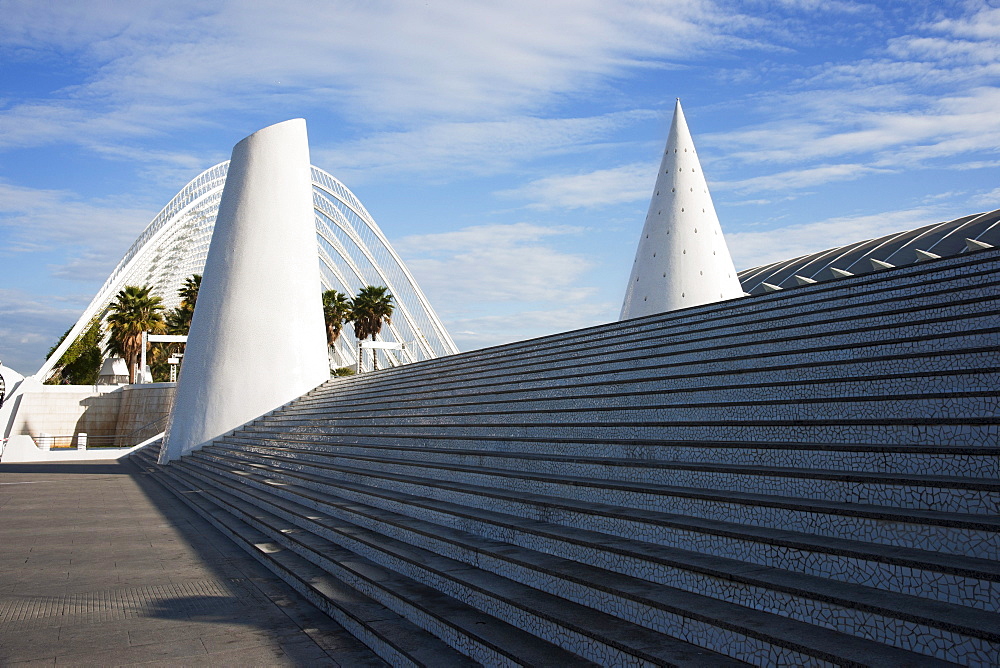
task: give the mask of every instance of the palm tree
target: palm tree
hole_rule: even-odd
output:
[[[352,302],[346,294],[331,289],[323,292],[322,297],[323,311],[326,330],[326,335],[328,347],[333,347],[340,335],[345,323],[352,320]]]
[[[200,287],[202,275],[194,274],[187,278],[177,294],[180,298],[180,302],[177,307],[165,312],[165,333],[173,335],[188,335]],[[168,380],[170,376],[170,369],[169,358],[175,354],[182,351],[184,343],[155,343],[150,346],[149,364],[154,379],[158,382]]]
[[[391,317],[394,311],[393,298],[388,292],[388,288],[383,286],[373,286],[369,285],[361,289],[352,302],[352,308],[354,328],[359,344],[359,369],[361,357],[361,341],[369,337],[374,341],[376,336],[380,333],[383,324],[391,324]],[[373,368],[377,370],[377,353],[373,350]]]
[[[151,294],[151,287],[127,286],[119,292],[111,306],[107,320],[110,333],[108,348],[109,352],[117,352],[123,356],[128,366],[130,384],[135,382],[137,366],[140,358],[142,345],[142,332],[160,333],[165,329],[164,320],[161,313],[163,309],[161,297]]]
[[[184,285],[179,289],[178,294],[181,298],[181,306],[184,308],[193,312],[198,296],[202,279],[202,274],[194,274],[185,280]]]
[[[202,276],[198,274],[194,274],[186,279],[183,285],[178,291],[178,295],[181,299],[179,306],[166,314],[166,329],[169,334],[186,335],[189,331],[200,287]]]

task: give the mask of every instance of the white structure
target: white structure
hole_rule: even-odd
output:
[[[309,157],[305,120],[296,119],[262,129],[235,145],[187,343],[184,372],[179,382],[171,423],[159,462],[165,463],[188,453],[216,437],[311,390],[329,377],[318,263],[307,261],[316,245]]]
[[[678,99],[668,138],[620,315],[620,320],[634,318],[744,296],[721,229],[681,106]]]
[[[109,357],[103,360],[102,366],[99,372],[97,384],[102,385],[112,385],[127,384],[129,381],[129,373],[128,366],[124,359],[120,357]]]
[[[740,271],[739,277],[744,290],[754,295],[903,266],[932,259],[991,249],[1000,246],[1000,209],[988,212],[966,215],[956,219],[853,243]]]
[[[391,325],[384,325],[378,341],[403,345],[379,349],[364,356],[363,368],[371,368],[373,354],[377,354],[380,369],[451,354],[459,351],[416,282],[368,211],[351,191],[331,175],[314,166],[310,168],[312,218],[315,232],[313,244],[297,262],[306,264],[310,259],[319,266],[317,289],[334,289],[353,297],[364,285],[385,285],[394,299],[395,308]],[[168,309],[179,305],[178,290],[190,275],[203,272],[230,164],[226,161],[208,169],[192,180],[166,205],[137,238],[61,344],[37,372],[24,381],[11,370],[5,370],[6,402],[0,409],[0,438],[13,437],[12,428],[26,384],[39,387],[69,346],[86,330],[94,316],[103,319],[116,295],[125,285],[149,285]],[[337,343],[333,360],[336,366],[354,366],[357,362],[357,340],[351,327],[347,325]],[[326,359],[320,367],[326,372]]]
[[[2,406],[6,396],[11,393],[24,378],[22,375],[13,369],[5,366],[0,361],[0,406]]]
[[[0,361],[0,456],[2,456],[4,441],[10,434],[13,421],[15,417],[15,410],[19,402],[19,397],[25,378],[15,370],[5,366]]]
[[[366,285],[386,286],[394,298],[395,309],[391,325],[384,326],[378,340],[405,343],[403,349],[379,351],[379,367],[383,368],[457,353],[457,348],[420,288],[373,218],[353,193],[330,174],[314,166],[311,170],[312,202],[315,230],[315,246],[323,289],[334,289],[352,296]],[[179,303],[178,290],[190,275],[203,272],[229,164],[224,162],[205,171],[185,186],[150,223],[130,248],[59,347],[34,376],[45,379],[65,351],[86,328],[94,316],[103,317],[118,291],[127,285],[148,285],[161,297],[166,308],[175,308]],[[336,344],[336,364],[351,367],[356,363],[357,343],[352,328],[347,326]]]
[[[136,385],[45,385],[30,376],[18,384],[12,397],[0,409],[0,462],[68,461],[78,459],[116,459],[132,451],[135,445],[163,431],[176,387],[167,383]]]

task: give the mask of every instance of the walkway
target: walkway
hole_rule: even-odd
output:
[[[262,665],[356,666],[383,665],[373,654],[170,494],[128,462],[98,461],[73,463],[0,464],[0,665]]]

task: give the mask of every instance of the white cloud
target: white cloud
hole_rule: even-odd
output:
[[[557,238],[582,234],[585,230],[569,226],[545,227],[528,223],[473,226],[445,233],[409,236],[393,243],[460,347],[465,350],[504,343],[613,320],[617,307],[597,301],[598,288],[583,285],[585,274],[593,265],[587,258],[562,251],[549,243]]]
[[[995,113],[1000,97],[996,82],[1000,72],[1000,49],[997,39],[1000,11],[974,2],[940,9],[954,15],[950,18],[906,27],[907,31],[886,41],[880,49],[870,50],[855,59],[842,59],[809,67],[794,85],[748,101],[765,122],[703,137],[704,143],[719,146],[731,158],[748,164],[793,163],[839,160],[851,155],[850,162],[877,168],[923,169],[932,161],[948,161],[1000,149],[1000,117]]]
[[[587,302],[568,306],[553,305],[543,310],[525,310],[510,314],[493,315],[477,317],[453,317],[447,324],[460,350],[464,351],[518,341],[610,322],[617,320],[621,304]]]
[[[770,0],[785,7],[813,12],[829,12],[856,13],[864,11],[865,7],[863,4],[845,1],[831,0]]]
[[[985,40],[995,40],[1000,38],[1000,8],[982,6],[978,6],[976,11],[969,15],[958,19],[942,19],[930,25],[933,30],[957,36]],[[975,3],[970,5],[976,7]]]
[[[11,253],[60,250],[67,253],[75,270],[67,272],[55,267],[55,273],[81,280],[103,280],[123,253],[157,212],[152,210],[133,207],[123,199],[85,201],[69,191],[33,189],[0,182],[0,231],[4,231],[5,245],[0,251],[5,254]]]
[[[549,237],[579,234],[584,230],[570,226],[544,227],[527,223],[504,225],[481,225],[439,234],[414,235],[403,238],[393,244],[433,304],[443,313],[475,310],[486,303],[507,302],[520,303],[548,301],[578,302],[591,297],[594,289],[578,285],[579,278],[593,265],[586,258],[555,249],[545,243]]]
[[[0,313],[4,314],[0,322],[0,360],[7,366],[27,375],[35,372],[43,363],[45,354],[63,332],[74,323],[86,304],[86,300],[75,297],[57,297],[33,295],[20,290],[0,288]]]
[[[1000,207],[1000,186],[988,192],[978,194],[973,197],[970,202],[971,204],[981,206],[986,210],[994,210]]]
[[[952,66],[962,64],[996,63],[1000,54],[1000,45],[988,42],[979,42],[941,37],[906,37],[889,41],[887,53],[901,60],[915,59],[926,62],[935,62],[939,65]]]
[[[540,155],[583,151],[587,145],[636,120],[654,116],[652,111],[615,112],[597,117],[549,119],[526,117],[513,117],[498,121],[435,123],[411,130],[383,132],[333,147],[318,147],[312,151],[314,161],[354,184],[376,176],[420,173],[425,175],[444,174],[454,179],[457,175],[488,175],[509,170],[514,166]]]
[[[875,173],[889,171],[882,169],[878,169],[859,164],[838,164],[834,165],[823,165],[771,174],[735,181],[711,182],[711,189],[718,191],[732,190],[743,193],[755,193],[763,191],[787,191],[820,185],[831,182],[853,180]]]
[[[921,98],[919,106],[893,110],[879,109],[859,109],[848,104],[838,105],[843,95],[832,91],[823,109],[812,109],[812,115],[773,121],[754,127],[706,136],[706,142],[727,151],[727,159],[753,164],[768,163],[797,163],[851,156],[865,157],[869,166],[880,168],[921,168],[928,159],[949,159],[978,152],[1000,150],[1000,116],[994,112],[1000,102],[1000,88],[979,87],[960,94]],[[785,100],[782,104],[801,112],[804,106]],[[811,91],[808,96],[820,95],[819,91]]]
[[[649,199],[657,168],[654,163],[636,163],[615,168],[598,170],[582,174],[551,176],[533,181],[519,188],[498,192],[499,196],[528,200],[531,208],[543,209],[556,208],[592,208],[638,201]]]
[[[767,199],[753,199],[749,200],[726,201],[726,207],[751,205],[755,206],[768,205],[773,203],[773,200]]]
[[[207,110],[239,112],[248,108],[332,108],[361,126],[390,122],[411,128],[427,123],[478,119],[495,120],[537,112],[581,92],[602,90],[607,81],[632,69],[666,61],[691,61],[706,49],[748,44],[736,37],[746,21],[708,0],[676,0],[665,7],[638,0],[510,0],[506,2],[429,2],[325,3],[285,0],[232,1],[214,4],[171,2],[67,4],[55,12],[30,0],[5,2],[0,39],[8,56],[50,52],[91,73],[85,82],[33,101],[28,100],[0,112],[0,144],[25,146],[55,141],[101,141],[187,127],[203,122]]]
[[[955,163],[950,166],[950,169],[959,170],[966,170],[989,169],[1000,167],[1000,160],[986,160],[982,161],[971,161]]]

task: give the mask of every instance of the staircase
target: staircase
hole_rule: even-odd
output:
[[[393,665],[863,665],[881,666],[988,665],[1000,662],[1000,425],[997,388],[1000,371],[1000,251],[984,250],[941,260],[542,338],[333,381],[166,467],[155,466],[155,452],[141,451],[134,460]]]

